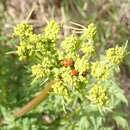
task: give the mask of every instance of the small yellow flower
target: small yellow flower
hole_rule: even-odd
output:
[[[111,48],[106,51],[106,57],[111,63],[119,65],[121,63],[122,63],[125,56],[125,48],[124,47],[120,47],[116,46],[115,48]]]
[[[81,51],[87,55],[91,57],[94,53],[95,55],[95,49],[93,45],[91,44],[93,43],[83,43],[81,46]]]
[[[19,60],[25,60],[34,53],[34,49],[35,50],[33,45],[23,42],[21,42],[19,46],[17,48],[17,53],[19,57]]]
[[[109,78],[111,73],[111,70],[109,64],[104,63],[104,62],[97,61],[94,63],[92,63],[91,74],[92,76],[99,80],[105,80]]]
[[[94,87],[90,90],[89,97],[92,103],[96,104],[100,106],[105,106],[107,104],[108,100],[108,92],[106,88],[97,84],[98,85],[92,86]]]
[[[71,75],[71,71],[72,71],[70,67],[65,68],[67,67],[62,67],[60,70],[61,76],[64,83],[70,87],[74,86],[77,87],[78,85],[78,76],[73,76]]]
[[[34,65],[30,68],[32,68],[32,74],[37,78],[35,79],[43,78],[48,75],[50,74],[50,70],[46,68],[45,68],[40,64],[36,64],[38,65]]]
[[[97,30],[95,25],[92,23],[91,24],[90,23],[84,32],[81,37],[81,39],[90,41],[94,41],[96,37]]]
[[[90,64],[86,56],[81,57],[83,58],[77,58],[74,66],[75,66],[75,69],[78,70],[79,73],[82,73],[89,70],[90,66]]]
[[[18,24],[14,29],[14,34],[15,36],[19,36],[21,38],[25,38],[32,34],[33,32],[33,27],[27,23],[25,22]]]
[[[49,68],[49,69],[53,66],[55,66],[55,62],[56,62],[53,56],[47,56],[43,58],[42,62],[42,66],[45,68]]]
[[[68,102],[72,101],[71,100],[69,96],[69,94],[67,88],[63,85],[62,81],[60,81],[56,82],[56,83],[52,85],[53,91],[55,93],[59,95],[64,97],[64,99]]]
[[[77,36],[76,36],[72,34],[72,35],[69,36],[65,38],[65,39],[61,44],[62,49],[63,48],[65,52],[69,53],[77,50],[79,46],[79,42]]]
[[[58,24],[55,20],[51,20],[49,24],[45,27],[44,34],[45,38],[46,38],[50,41],[48,42],[55,43],[56,41],[59,37],[60,32],[60,28]]]
[[[20,44],[17,48],[17,53],[19,57],[19,60],[25,60],[28,56],[28,51],[26,43],[23,42],[21,43]]]

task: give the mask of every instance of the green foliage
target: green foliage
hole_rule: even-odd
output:
[[[20,99],[25,95],[20,94],[21,89],[22,90],[24,91],[25,90],[21,87],[26,84],[26,79],[24,82],[24,74],[26,75],[25,69],[24,68],[23,63],[20,63],[17,58],[16,53],[9,54],[5,54],[8,52],[13,50],[12,49],[13,45],[11,44],[10,46],[10,43],[15,42],[15,40],[11,41],[12,40],[8,40],[7,41],[8,37],[3,37],[3,38],[0,42],[0,60],[0,90],[1,94],[0,95],[0,103],[5,106],[11,107]],[[19,96],[19,97],[16,96],[20,95]]]
[[[125,118],[121,116],[120,116],[116,115],[118,116],[113,117],[119,127],[121,126],[123,129],[128,130],[129,130],[129,127],[127,122]]]
[[[11,52],[9,56],[5,52],[11,51],[16,42],[5,36],[0,36],[0,105],[0,115],[6,120],[5,124],[0,126],[0,130],[87,130],[114,130],[119,127],[121,127],[125,130],[129,129],[124,114],[118,114],[129,104],[118,82],[118,75],[120,71],[119,64],[124,63],[126,68],[127,66],[129,71],[130,66],[129,57],[124,61],[125,56],[127,53],[125,46],[118,47],[127,39],[129,40],[129,4],[128,0],[122,1],[117,0],[113,1],[105,0],[106,1],[94,0],[69,0],[71,1],[62,0],[61,10],[63,17],[65,12],[65,14],[69,15],[71,19],[78,21],[78,23],[82,23],[87,24],[93,21],[97,26],[97,34],[93,35],[96,31],[92,29],[93,31],[92,35],[88,36],[89,32],[83,33],[80,37],[74,33],[68,36],[74,35],[78,39],[82,40],[82,44],[78,41],[76,47],[84,54],[82,57],[77,56],[74,51],[71,53],[71,47],[76,46],[67,41],[68,48],[70,44],[70,51],[64,52],[67,50],[62,51],[58,48],[56,56],[50,56],[55,53],[55,42],[59,44],[64,39],[60,39],[57,35],[59,31],[59,26],[57,29],[57,24],[54,20],[47,29],[44,29],[42,34],[34,34],[31,26],[29,25],[30,31],[18,30],[26,34],[27,39],[23,38],[17,49],[19,59],[23,62],[19,62],[16,55]],[[13,113],[17,111],[20,107],[25,105],[28,101],[38,94],[37,92],[41,90],[48,81],[55,79],[57,79],[61,73],[64,78],[64,82],[67,82],[67,86],[60,82],[53,85],[53,91],[45,101],[31,112],[20,119],[14,120]],[[89,97],[93,97],[90,93],[95,86],[100,87],[100,86],[107,91],[108,101],[104,107],[99,106]],[[3,7],[2,3],[9,3],[5,0],[1,0],[0,4],[0,25],[1,25],[0,31],[3,30],[9,32],[8,26],[10,27],[9,20],[6,25],[1,24],[6,22],[3,19],[5,13],[8,7]],[[73,58],[73,65],[69,67],[63,67],[63,59],[70,59]],[[71,76],[71,69],[75,69],[79,72],[77,76]],[[55,7],[55,1],[50,0],[52,5],[51,7],[52,11]],[[104,48],[114,47],[116,43],[117,47],[111,48],[104,52]],[[70,84],[79,87],[75,89],[75,87],[71,88]],[[93,39],[97,38],[96,42],[91,40],[93,36]],[[54,50],[50,55],[50,51],[45,50]],[[30,78],[32,81],[31,85],[29,85]],[[77,80],[83,83],[77,84]],[[55,61],[59,60],[58,65]],[[13,21],[11,17],[11,26]],[[106,54],[106,56],[99,55],[102,54]],[[117,126],[114,129],[115,122]],[[100,95],[95,98],[99,99]],[[57,13],[53,17],[57,17]],[[130,48],[129,43],[127,48]],[[52,28],[54,24],[56,27]],[[9,17],[8,13],[6,17]],[[95,63],[95,67],[91,67],[94,65]],[[27,72],[24,72],[26,68]],[[87,75],[85,77],[81,75]]]

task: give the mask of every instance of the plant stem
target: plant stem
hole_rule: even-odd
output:
[[[52,82],[48,83],[47,87],[44,88],[38,96],[37,96],[29,102],[22,108],[17,112],[15,114],[16,119],[17,118],[21,117],[26,114],[26,113],[30,111],[40,103],[48,96],[50,91],[52,91],[53,88],[52,87],[53,84],[57,82],[58,81],[50,81]]]

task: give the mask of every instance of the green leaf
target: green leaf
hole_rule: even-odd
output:
[[[120,100],[118,101],[125,103],[128,107],[128,101],[124,94],[124,92],[117,84],[113,82],[113,84],[111,88],[110,89],[111,93],[113,93],[113,94],[116,98],[116,100]]]
[[[103,124],[103,117],[101,116],[99,116],[95,113],[94,115],[90,116],[90,118],[93,128],[93,130],[99,130],[99,129]]]
[[[121,127],[125,130],[130,130],[128,124],[127,120],[123,117],[121,116],[114,116],[114,120],[115,120],[117,125]]]
[[[31,130],[31,123],[29,119],[27,118],[26,117],[23,121],[23,129],[26,130]]]
[[[102,128],[98,129],[100,130],[113,130],[113,128],[109,127],[104,127]]]
[[[82,117],[79,123],[79,130],[87,130],[88,129],[90,124],[88,120],[87,121],[87,117],[83,116],[85,117]]]
[[[7,40],[7,37],[6,36],[2,36],[1,34],[0,38],[0,42],[1,41]]]
[[[12,123],[13,122],[15,118],[14,117],[11,113],[8,112],[10,111],[5,108],[6,107],[0,106],[0,110],[3,116],[5,121],[6,121],[7,125],[8,123]]]

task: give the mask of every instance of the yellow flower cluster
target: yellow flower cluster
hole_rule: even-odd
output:
[[[96,104],[100,106],[105,106],[107,103],[109,99],[107,89],[102,86],[101,86],[97,84],[98,85],[92,86],[94,87],[90,90],[90,94],[89,97],[92,103]]]
[[[99,61],[94,62],[96,63],[92,63],[91,71],[91,75],[97,79],[100,80],[105,80],[109,78],[111,73],[111,70],[109,64]]]
[[[95,55],[95,49],[92,43],[83,43],[81,46],[81,50],[84,54],[85,52],[85,55],[92,56],[94,53]]]
[[[26,58],[30,57],[30,61],[34,62],[34,61],[38,64],[31,66],[32,74],[36,79],[47,78],[51,80],[57,80],[60,82],[57,82],[52,86],[54,91],[53,92],[59,95],[63,96],[66,101],[70,101],[71,93],[70,93],[73,88],[77,90],[82,87],[83,88],[87,86],[87,83],[91,82],[91,78],[95,78],[94,82],[98,82],[104,80],[109,80],[110,76],[114,74],[115,64],[119,64],[123,61],[125,54],[125,47],[119,47],[111,48],[106,51],[106,55],[104,60],[98,61],[95,62],[93,57],[96,52],[94,46],[94,42],[96,35],[96,26],[93,24],[88,25],[88,26],[82,35],[80,36],[72,34],[66,37],[61,43],[59,47],[56,46],[58,42],[56,41],[59,39],[60,29],[56,21],[52,20],[45,29],[43,33],[39,34],[34,34],[31,26],[25,23],[23,23],[17,26],[14,31],[15,35],[20,37],[20,44],[17,50],[20,60],[26,59]],[[92,102],[101,106],[107,105],[108,97],[108,93],[106,88],[100,84],[96,84],[90,91],[89,96]]]
[[[33,33],[34,34],[30,34],[29,36],[29,40],[28,38],[29,42],[29,43],[34,44],[36,45],[37,43],[37,41],[38,43],[41,36],[39,33],[38,35]]]
[[[19,57],[19,60],[25,60],[30,56],[32,56],[35,51],[35,50],[34,46],[28,43],[24,42],[20,42],[19,46],[17,48],[17,53]]]
[[[44,68],[48,68],[49,70],[53,65],[54,67],[56,62],[55,59],[52,57],[54,56],[47,56],[45,57],[44,57],[42,61],[42,65]]]
[[[67,68],[63,67],[60,69],[61,75],[61,77],[64,79],[62,79],[66,85],[71,86],[69,87],[76,86],[77,86],[77,77],[76,76],[72,76],[71,73],[71,68],[69,67]]]
[[[97,31],[96,30],[96,26],[92,23],[88,25],[88,26],[82,35],[81,38],[82,39],[90,41],[94,41],[95,40]]]
[[[65,39],[61,44],[62,49],[63,48],[66,53],[76,51],[77,50],[79,46],[79,42],[78,38],[74,35],[73,34],[69,36],[65,38]]]
[[[67,68],[63,67],[59,70],[61,71],[59,72],[61,76],[62,80],[64,83],[65,84],[71,88],[72,87],[79,88],[80,87],[80,83],[84,82],[85,83],[89,82],[88,81],[87,79],[87,75],[85,76],[81,75],[83,74],[79,72],[78,75],[74,76],[71,75],[71,68],[69,67]]]
[[[85,55],[81,58],[78,57],[75,62],[75,69],[79,71],[78,72],[82,74],[84,72],[88,71],[90,67],[90,64],[88,60],[88,56]]]
[[[17,47],[17,51],[19,58],[19,60],[25,60],[28,56],[28,50],[26,44],[27,43],[22,42],[24,43],[19,43],[21,44]]]
[[[31,67],[33,76],[35,76],[36,79],[43,78],[48,75],[50,74],[50,70],[46,68],[45,68],[40,64],[36,64],[38,65],[34,65]]]
[[[34,54],[35,56],[35,53],[39,55],[39,51],[41,56],[41,54],[42,54],[46,55],[44,54],[48,55],[49,52],[49,54],[53,52],[54,54],[55,52],[54,53],[55,48],[56,40],[59,38],[60,28],[57,23],[56,21],[52,20],[45,29],[43,33],[41,34],[37,34],[33,33],[33,29],[32,26],[27,23],[23,22],[23,23],[17,25],[14,29],[14,35],[18,37],[19,37],[20,43],[18,47],[17,53],[18,53],[20,61],[21,60],[26,60],[24,59],[28,58]],[[54,42],[55,44],[53,44]]]
[[[17,25],[14,29],[14,35],[19,37],[23,39],[24,38],[28,37],[29,35],[33,33],[33,27],[25,22],[22,23]]]
[[[69,96],[67,88],[63,85],[62,81],[59,81],[57,82],[52,85],[53,91],[55,93],[60,96],[63,96],[66,101],[68,102],[72,101],[71,100]]]
[[[48,38],[51,43],[55,43],[56,41],[59,37],[60,30],[59,26],[55,20],[53,20],[47,25],[49,26],[46,26],[44,31],[44,35],[47,40]]]
[[[125,49],[124,47],[120,47],[116,46],[115,48],[111,48],[106,51],[106,57],[111,63],[119,65],[121,63],[122,63],[125,56],[125,52],[126,54]]]

